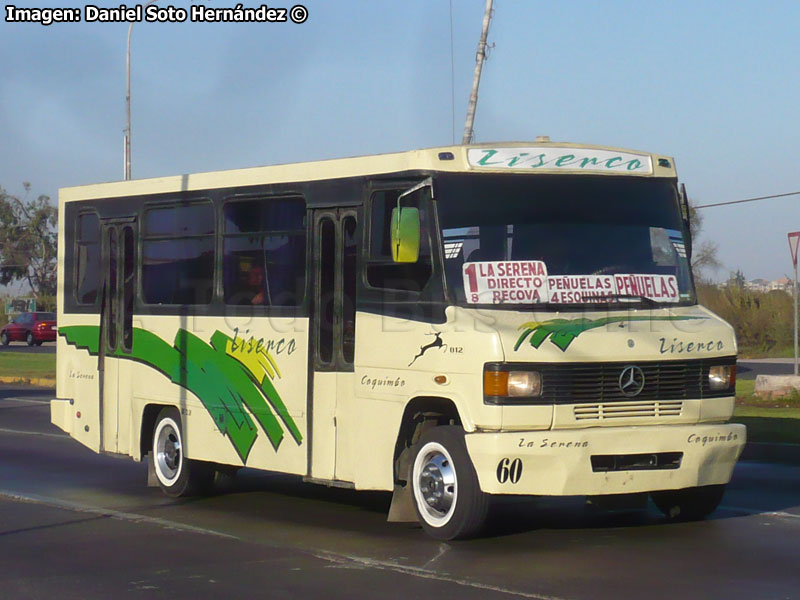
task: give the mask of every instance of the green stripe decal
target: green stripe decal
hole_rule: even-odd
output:
[[[609,324],[639,321],[670,321],[704,319],[706,317],[682,316],[634,316],[618,316],[595,319],[580,318],[576,319],[556,319],[540,322],[535,321],[523,323],[518,329],[523,331],[514,346],[516,352],[529,337],[529,344],[537,350],[548,337],[553,344],[563,351],[567,350],[572,341],[585,331],[602,327]]]
[[[174,383],[190,391],[197,396],[223,434],[227,436],[245,464],[259,431],[252,418],[258,422],[276,452],[284,437],[284,425],[298,445],[302,443],[302,435],[271,380],[271,374],[254,373],[248,364],[227,352],[232,340],[222,332],[215,332],[209,344],[185,329],[178,329],[172,346],[148,330],[133,328],[133,351],[127,354],[120,349],[108,356],[136,361],[160,371]],[[59,333],[69,343],[94,355],[98,354],[99,326],[66,326],[59,328]],[[265,353],[266,359],[274,360]]]

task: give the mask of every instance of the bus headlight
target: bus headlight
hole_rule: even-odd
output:
[[[508,373],[508,396],[513,397],[533,397],[541,395],[542,386],[541,383],[541,373],[534,371],[512,371]]]
[[[723,390],[733,387],[735,384],[735,366],[727,365],[717,365],[709,367],[708,381],[710,390],[715,391]]]
[[[536,371],[507,371],[485,370],[484,375],[484,396],[499,397],[536,397],[542,394],[542,381],[541,374]]]

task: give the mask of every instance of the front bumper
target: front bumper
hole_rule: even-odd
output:
[[[643,492],[727,483],[746,441],[746,429],[743,424],[719,424],[593,428],[577,430],[493,433],[476,432],[466,435],[466,444],[483,491],[490,494],[535,495],[598,495]],[[629,470],[598,470],[598,464],[608,464],[607,459],[598,457],[621,457],[618,463],[623,464],[632,455],[672,455],[680,453],[679,467],[673,464],[665,468],[641,467]]]
[[[51,423],[62,430],[70,434],[72,433],[72,414],[70,410],[71,402],[67,399],[54,399],[50,401]]]

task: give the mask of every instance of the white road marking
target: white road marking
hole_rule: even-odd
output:
[[[36,404],[45,405],[50,403],[51,399],[41,400],[33,399],[29,398],[9,397],[4,398],[0,398],[0,402],[4,401],[8,401],[21,403]]]
[[[359,566],[391,571],[426,579],[438,580],[478,589],[503,593],[514,596],[539,600],[566,600],[559,597],[520,591],[455,577],[422,568],[404,565],[391,561],[377,560],[355,556],[324,552],[312,553],[313,556],[336,563],[343,564],[348,563]]]
[[[131,522],[152,524],[169,529],[197,533],[230,539],[239,540],[238,537],[213,530],[179,523],[159,518],[92,506],[49,497],[32,494],[23,494],[7,490],[0,490],[0,497],[12,500],[37,504],[54,508],[62,509],[108,517]]]
[[[56,438],[63,439],[71,439],[66,433],[60,434],[55,433],[41,432],[18,430],[4,428],[0,428],[0,433],[6,433],[24,435],[40,436]]]
[[[424,568],[428,568],[434,563],[440,559],[443,555],[449,551],[450,546],[444,543],[441,543],[437,555],[424,564]]]

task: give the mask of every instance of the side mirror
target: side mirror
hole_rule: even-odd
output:
[[[392,256],[394,263],[415,263],[418,259],[420,243],[420,222],[419,209],[412,207],[399,207],[392,210],[391,223],[391,236]]]

